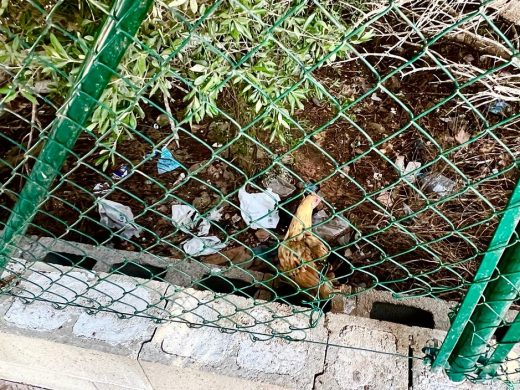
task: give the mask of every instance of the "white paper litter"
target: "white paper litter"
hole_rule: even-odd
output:
[[[98,208],[100,216],[100,223],[110,228],[119,229],[123,229],[121,233],[120,233],[124,238],[129,239],[134,236],[139,237],[141,230],[133,221],[134,217],[130,207],[124,205],[119,203],[104,199],[99,200]]]
[[[263,193],[248,193],[243,186],[239,191],[238,198],[239,196],[241,214],[246,224],[253,229],[265,229],[276,228],[279,221],[279,215],[278,210],[275,210],[277,203],[281,200],[279,195],[275,193],[270,189],[265,190]]]
[[[183,247],[184,252],[189,255],[196,256],[204,256],[216,253],[225,248],[226,244],[222,243],[218,237],[214,236],[207,237],[194,237],[184,242]]]
[[[347,244],[350,237],[347,233],[350,227],[348,223],[342,219],[337,217],[322,225],[313,227],[313,232],[326,241],[331,241],[335,239],[341,240],[340,244]],[[312,220],[313,225],[318,224],[329,218],[327,214],[323,209],[313,215]]]

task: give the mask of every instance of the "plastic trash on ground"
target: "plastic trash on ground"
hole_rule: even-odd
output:
[[[112,174],[112,178],[115,180],[119,180],[129,175],[129,169],[128,165],[124,164],[121,164]]]
[[[452,180],[443,175],[437,174],[431,174],[423,177],[423,187],[428,190],[437,193],[442,196],[446,196],[454,190],[456,183]]]
[[[496,115],[501,114],[509,105],[502,99],[497,99],[496,101],[492,102],[489,106],[489,112]]]
[[[181,165],[173,156],[166,146],[161,149],[160,153],[159,161],[158,159],[157,165],[158,173],[161,174],[169,172],[174,170],[181,166]]]
[[[282,176],[273,176],[262,182],[266,188],[270,188],[273,192],[277,194],[281,197],[286,197],[292,194],[296,190],[295,186]]]
[[[183,249],[188,255],[202,256],[216,253],[228,245],[222,243],[218,237],[214,236],[204,237],[209,234],[210,228],[210,220],[217,221],[222,218],[222,208],[213,210],[209,213],[207,217],[202,217],[192,206],[184,205],[172,205],[172,221],[175,226],[185,233],[190,233],[196,231],[196,236],[184,242]]]
[[[239,191],[238,198],[239,196],[241,215],[247,225],[253,229],[266,229],[275,228],[280,220],[278,210],[275,210],[277,203],[281,200],[279,195],[275,193],[270,189],[265,190],[263,193],[248,193],[243,186]]]
[[[349,223],[340,218],[335,217],[330,221],[322,225],[313,227],[313,232],[324,240],[328,242],[335,240],[337,240],[339,244],[344,244],[348,243],[350,236],[348,232],[350,228]],[[323,209],[314,214],[312,219],[313,225],[318,224],[328,219],[328,215]]]
[[[193,256],[204,256],[213,254],[218,252],[225,248],[226,244],[222,243],[218,237],[214,236],[210,236],[208,237],[194,237],[188,240],[183,243],[183,249],[186,254]]]
[[[100,222],[109,228],[118,229],[123,229],[120,235],[127,239],[129,239],[134,236],[139,237],[141,229],[133,222],[134,218],[131,208],[119,203],[104,199],[99,200],[98,208],[100,216]]]
[[[217,221],[221,219],[222,215],[222,209],[216,209],[211,211],[206,218],[202,217],[193,207],[186,205],[172,205],[172,223],[182,231],[186,233],[192,232],[196,229],[198,230],[197,235],[200,236],[208,235],[210,228],[209,220]]]
[[[94,194],[100,196],[98,195],[103,195],[108,193],[109,191],[110,193],[110,187],[109,183],[103,182],[105,183],[98,183],[94,186],[93,191]]]

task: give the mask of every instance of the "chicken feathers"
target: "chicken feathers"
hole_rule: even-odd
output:
[[[278,250],[280,269],[289,277],[301,288],[318,295],[322,299],[328,298],[334,290],[332,285],[328,278],[324,273],[327,264],[325,260],[329,254],[329,250],[322,240],[313,233],[311,229],[312,225],[312,214],[314,209],[320,202],[320,198],[315,195],[307,195],[299,206],[286,234],[285,238]]]

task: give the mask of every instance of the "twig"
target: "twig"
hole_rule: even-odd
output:
[[[169,94],[163,92],[163,99],[166,111],[168,114],[168,121],[169,121],[173,136],[172,140],[175,140],[178,149],[180,147],[179,140],[179,138],[177,128],[172,118],[173,118],[173,114],[169,104]]]

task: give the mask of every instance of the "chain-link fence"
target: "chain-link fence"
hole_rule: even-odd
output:
[[[518,177],[520,97],[519,43],[514,2],[405,1],[383,2],[340,1],[200,0],[150,1],[46,0],[0,3],[0,110],[3,252],[2,292],[31,301],[36,300],[158,320],[178,320],[232,329],[255,330],[272,336],[303,337],[335,295],[352,296],[374,288],[389,291],[397,298],[428,296],[463,302],[436,362],[441,368],[452,362],[455,377],[487,378],[498,376],[513,383],[517,371],[504,373],[501,364],[517,340],[516,323],[505,315],[517,296],[515,253],[518,203],[511,195]],[[115,273],[136,277],[139,289],[123,287],[111,278]],[[57,280],[35,267],[43,261],[58,274]],[[293,320],[303,315],[311,319],[305,327]],[[76,274],[77,267],[90,271],[88,280]],[[216,292],[201,300],[195,289]],[[168,282],[172,288],[161,292],[156,281]]]

